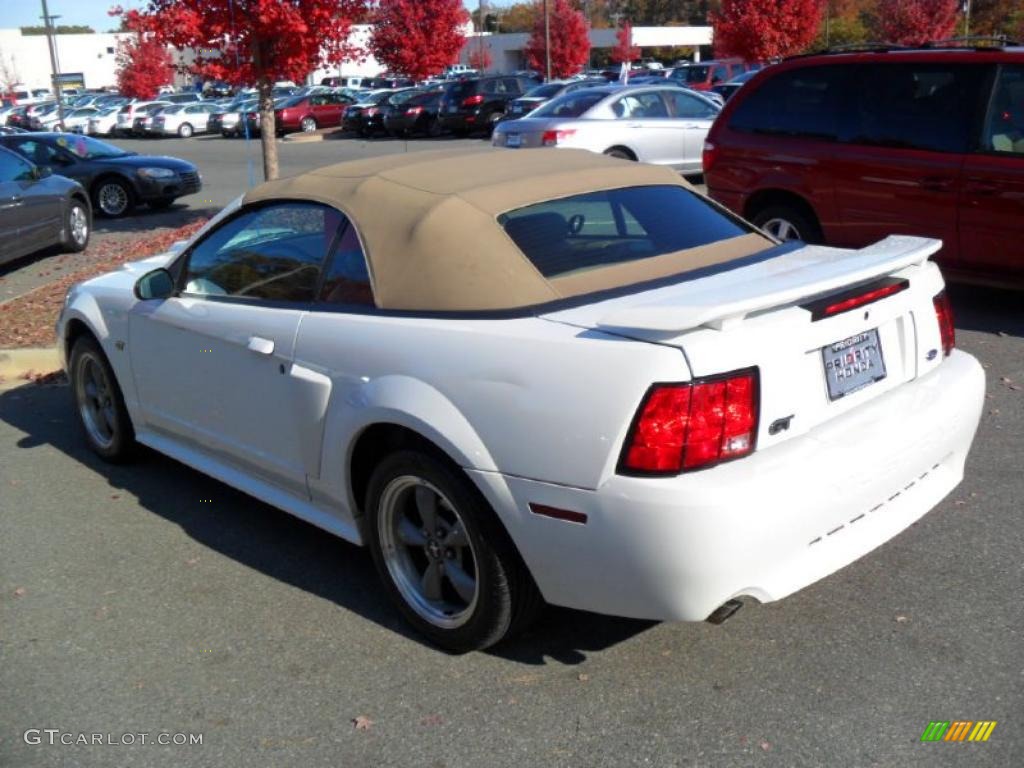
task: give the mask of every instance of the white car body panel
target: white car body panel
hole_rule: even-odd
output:
[[[941,275],[927,257],[935,242],[899,237],[860,252],[805,248],[656,288],[532,316],[474,319],[283,309],[188,297],[146,302],[134,299],[131,286],[144,272],[169,263],[183,246],[74,287],[57,324],[60,339],[78,322],[94,332],[114,368],[139,441],[353,542],[363,541],[349,471],[352,453],[363,430],[378,423],[405,426],[431,441],[462,467],[493,506],[549,603],[639,618],[699,620],[736,595],[774,601],[842,567],[878,546],[925,514],[959,482],[983,404],[984,374],[974,358],[957,351],[944,359],[932,299],[942,288]],[[637,405],[652,382],[681,382],[751,366],[760,370],[761,400],[756,452],[746,458],[673,477],[632,477],[615,472]],[[832,403],[825,394],[820,348],[868,328],[877,328],[888,368],[886,378]],[[805,297],[882,274],[905,278],[910,287],[865,309],[814,322],[798,302]],[[553,519],[530,512],[531,502],[586,513],[586,525]],[[770,423],[791,415],[791,427],[771,435]],[[238,200],[203,229],[207,230],[238,206]],[[269,352],[254,336],[275,342]]]

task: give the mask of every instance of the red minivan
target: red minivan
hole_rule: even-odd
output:
[[[795,239],[859,248],[891,234],[925,235],[944,241],[937,259],[949,277],[1024,288],[1024,48],[975,48],[928,48],[814,55],[787,60],[758,74],[729,101],[708,134],[703,157],[709,195],[782,240]]]
[[[342,123],[345,111],[350,104],[354,102],[353,98],[342,93],[332,92],[324,92],[305,96],[294,97],[275,110],[275,120],[277,132],[281,134],[294,131],[312,132],[322,127],[339,127]]]

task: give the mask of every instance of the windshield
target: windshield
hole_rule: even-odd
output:
[[[551,98],[555,96],[565,87],[561,84],[550,83],[537,86],[531,89],[523,95],[527,98]]]
[[[673,79],[680,79],[687,83],[703,83],[707,81],[710,67],[706,65],[699,66],[691,65],[676,71],[673,75]]]
[[[544,117],[577,118],[582,116],[599,102],[608,96],[607,92],[584,90],[577,92],[570,93],[549,102],[530,114],[530,117]]]
[[[80,135],[73,137],[61,136],[56,139],[56,144],[66,149],[79,158],[89,160],[124,157],[132,154],[105,142],[85,136]]]

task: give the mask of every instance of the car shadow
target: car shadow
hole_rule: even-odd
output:
[[[162,455],[143,449],[136,461],[125,465],[108,465],[88,450],[77,427],[68,429],[69,393],[67,385],[27,385],[0,392],[0,419],[25,434],[16,446],[27,450],[48,444],[106,478],[112,491],[133,496],[143,508],[175,524],[198,543],[266,575],[330,601],[415,642],[428,645],[398,614],[386,597],[367,550],[351,544]],[[636,621],[549,607],[524,634],[487,651],[493,655],[520,664],[545,665],[549,660],[570,666],[584,662],[588,652],[600,651],[649,629],[655,622]],[[213,499],[212,503],[199,503],[199,499]]]
[[[958,330],[968,330],[1024,338],[1024,314],[1021,310],[1024,300],[1020,291],[965,284],[950,283],[947,287],[948,294],[952,303],[955,325]]]
[[[94,216],[93,225],[95,233],[125,233],[148,232],[158,228],[177,228],[201,220],[207,219],[218,213],[221,209],[213,206],[193,207],[184,202],[176,202],[165,208],[156,210],[144,205],[138,206],[130,215],[119,218],[109,218],[98,215]]]

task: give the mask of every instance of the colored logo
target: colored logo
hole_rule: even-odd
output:
[[[939,741],[956,742],[968,741],[973,742],[981,742],[988,741],[998,721],[930,721],[919,739],[923,742],[935,742]]]

